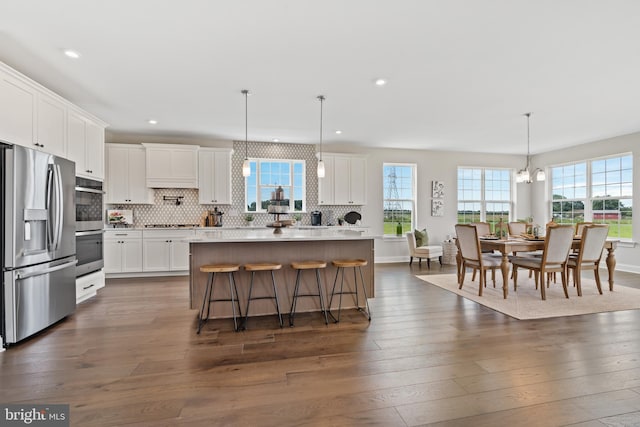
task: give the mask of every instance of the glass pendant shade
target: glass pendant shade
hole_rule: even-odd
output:
[[[245,98],[245,157],[242,166],[242,173],[243,177],[249,177],[251,173],[250,167],[250,163],[248,157],[248,99],[249,91],[245,89],[241,91]]]
[[[546,174],[544,170],[540,169],[539,169],[536,174],[536,181],[545,181],[546,179]]]
[[[317,174],[318,178],[324,178],[325,176],[325,166],[323,160],[319,160],[318,162],[317,169]]]
[[[242,173],[243,177],[246,177],[250,176],[250,163],[248,159],[249,158],[245,158],[242,165]]]
[[[319,153],[319,159],[317,167],[317,178],[325,178],[325,167],[324,163],[322,159],[322,147],[323,139],[322,141],[323,131],[323,103],[325,99],[324,95],[320,95],[316,97],[320,102],[320,131],[319,144],[320,148]]]

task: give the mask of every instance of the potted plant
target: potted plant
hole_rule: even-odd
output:
[[[255,217],[251,214],[246,214],[245,217],[245,221],[246,221],[248,226],[253,226],[254,218]]]
[[[294,219],[296,224],[300,223],[302,219],[302,215],[298,213],[293,216],[293,220]]]

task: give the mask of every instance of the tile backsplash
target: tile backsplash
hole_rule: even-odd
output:
[[[136,204],[116,205],[107,203],[106,209],[133,209],[134,227],[142,227],[148,224],[200,224],[201,218],[204,213],[213,210],[215,206],[224,213],[222,220],[224,226],[242,226],[247,225],[244,219],[245,212],[244,191],[244,178],[242,174],[242,164],[244,157],[245,147],[243,141],[235,141],[232,159],[232,195],[233,205],[202,205],[198,203],[198,189],[154,189],[154,204],[150,205]],[[302,159],[306,161],[306,199],[307,212],[302,214],[302,225],[310,225],[310,211],[318,210],[323,213],[322,221],[325,225],[328,220],[337,223],[336,218],[343,216],[350,211],[361,211],[360,206],[318,206],[318,179],[316,173],[317,160],[315,154],[315,145],[305,144],[293,144],[257,142],[249,142],[247,147],[250,158],[261,158]],[[254,213],[254,226],[262,226],[273,221],[273,216],[265,213]],[[182,197],[180,205],[176,205],[175,201],[163,200],[165,196],[173,197],[178,196]]]

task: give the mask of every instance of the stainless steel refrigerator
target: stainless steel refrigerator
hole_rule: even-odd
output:
[[[19,146],[0,144],[1,214],[1,245],[2,289],[0,306],[2,311],[2,334],[4,345],[15,343],[47,327],[75,311],[76,246],[75,241],[75,162]]]

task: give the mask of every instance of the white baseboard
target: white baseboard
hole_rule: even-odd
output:
[[[409,259],[408,255],[403,255],[405,256],[401,256],[381,257],[375,258],[374,262],[375,264],[396,263],[404,263],[409,264]],[[420,261],[415,257],[413,263],[416,264]],[[437,259],[433,258],[431,262],[439,263]],[[426,258],[422,261],[426,263]],[[444,265],[449,265],[445,263]],[[455,265],[454,263],[450,265]]]
[[[409,260],[407,255],[402,256],[380,257],[375,257],[374,263],[378,264],[379,263],[397,263],[404,262],[408,263]]]
[[[125,273],[106,273],[106,279],[121,278],[132,278],[155,277],[180,276],[188,276],[190,271],[186,270],[184,271],[174,271],[152,272],[147,272]]]
[[[617,271],[621,271],[633,273],[640,274],[640,266],[635,265],[623,264],[617,263],[615,269]],[[606,270],[606,265],[605,268]]]

